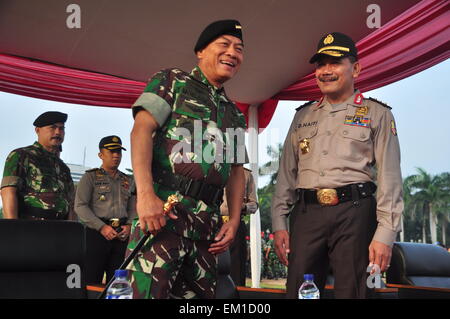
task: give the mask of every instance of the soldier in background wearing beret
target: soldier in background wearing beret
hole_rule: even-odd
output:
[[[323,95],[319,102],[310,102],[298,108],[284,144],[272,207],[272,222],[275,233],[275,250],[283,263],[288,264],[287,297],[295,299],[304,274],[313,274],[320,290],[323,291],[330,266],[334,275],[334,292],[336,298],[367,298],[370,292],[367,286],[368,268],[377,269],[368,266],[378,265],[378,270],[385,271],[389,266],[393,243],[400,228],[400,220],[403,209],[399,143],[394,118],[388,106],[373,99],[364,97],[354,86],[354,82],[359,75],[361,68],[353,40],[344,34],[335,32],[324,36],[319,42],[317,51],[309,62],[315,64],[316,81]],[[289,233],[287,219],[289,215]]]
[[[14,150],[9,154],[6,160],[3,177],[1,184],[1,194],[3,203],[4,217],[10,219],[61,220],[67,220],[73,209],[74,187],[69,168],[59,157],[65,134],[65,123],[67,119],[67,114],[52,111],[41,114],[33,123],[38,140],[32,145]]]
[[[79,218],[87,227],[87,249],[86,282],[90,284],[101,284],[106,271],[106,283],[110,280],[124,259],[132,222],[135,216],[135,195],[132,194],[133,178],[125,174],[118,169],[121,161],[123,149],[121,139],[117,136],[108,136],[101,139],[99,146],[99,157],[102,161],[101,167],[88,170],[82,177],[77,187],[75,202],[75,211]]]
[[[133,105],[134,126],[131,134],[132,150],[132,162],[137,188],[137,211],[140,219],[134,222],[129,247],[131,251],[146,231],[152,234],[130,266],[135,298],[214,298],[217,278],[217,254],[225,251],[233,240],[239,224],[244,191],[244,172],[243,165],[246,161],[245,140],[244,136],[245,118],[225,93],[223,84],[236,74],[243,60],[242,26],[235,20],[222,20],[210,24],[201,34],[194,49],[198,60],[197,66],[189,73],[176,69],[167,69],[159,72],[152,77],[143,93]],[[226,184],[230,221],[222,225],[219,209]],[[163,205],[169,196],[177,196],[180,202],[169,215],[164,215]]]

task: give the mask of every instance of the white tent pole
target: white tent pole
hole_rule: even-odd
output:
[[[260,288],[261,264],[261,230],[260,213],[259,210],[250,216],[250,253],[252,288]],[[249,151],[250,165],[255,183],[256,190],[258,188],[258,177],[259,173],[258,156],[258,105],[251,105],[249,108]]]

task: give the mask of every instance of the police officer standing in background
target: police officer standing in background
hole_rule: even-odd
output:
[[[244,131],[246,119],[224,92],[223,84],[237,73],[243,59],[242,27],[237,20],[222,20],[210,24],[201,34],[194,49],[199,64],[189,73],[178,69],[167,69],[159,72],[152,77],[144,91],[133,106],[134,126],[131,134],[132,152],[132,162],[137,188],[137,211],[140,219],[134,223],[129,248],[133,249],[145,231],[152,234],[130,266],[135,298],[214,298],[217,278],[217,254],[226,250],[232,241],[239,226],[245,179],[243,165],[246,161]],[[230,221],[221,225],[220,206],[225,185],[227,186],[227,195]],[[177,196],[180,202],[169,215],[164,214],[163,205],[169,196]]]
[[[106,271],[106,283],[110,280],[123,261],[133,218],[136,216],[135,209],[135,197],[131,192],[133,185],[133,178],[118,170],[121,161],[123,149],[121,139],[117,136],[108,136],[101,139],[99,146],[99,157],[102,161],[101,167],[86,171],[78,184],[75,199],[75,211],[79,218],[87,227],[87,267],[86,282],[92,284],[101,284]]]
[[[284,264],[288,264],[287,297],[295,299],[304,274],[314,274],[319,289],[323,292],[329,265],[335,277],[334,290],[335,298],[364,298],[368,296],[367,281],[367,269],[370,264],[377,264],[383,272],[389,267],[392,246],[400,227],[400,220],[403,209],[399,143],[394,119],[389,107],[371,98],[366,99],[353,85],[361,70],[355,45],[352,39],[341,33],[336,32],[323,36],[318,45],[318,50],[309,63],[315,63],[316,81],[323,95],[319,102],[310,102],[298,108],[284,144],[272,208],[272,222],[275,233],[275,248],[278,256]],[[287,222],[289,214],[289,233]],[[377,188],[376,199],[373,195]]]
[[[11,152],[6,159],[3,177],[1,184],[1,192],[4,218],[13,219],[54,220],[67,220],[73,211],[74,187],[69,168],[59,157],[65,136],[65,123],[67,119],[67,114],[54,111],[50,111],[39,115],[33,123],[38,139],[33,145],[17,149]]]

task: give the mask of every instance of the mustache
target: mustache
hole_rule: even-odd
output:
[[[336,81],[339,78],[336,76],[320,76],[318,79],[319,81],[324,82]]]
[[[53,139],[60,141],[62,140],[62,138],[58,136],[55,136],[50,139],[54,140]]]

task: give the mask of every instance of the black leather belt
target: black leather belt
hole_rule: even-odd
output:
[[[49,210],[35,207],[27,206],[23,205],[19,213],[19,218],[23,219],[40,220],[66,220],[68,216],[68,214],[59,212],[53,210]]]
[[[104,218],[100,218],[104,223],[110,226],[115,230],[120,233],[122,229],[121,226],[126,225],[128,218],[110,218],[112,219]]]
[[[203,180],[195,180],[182,175],[172,173],[166,170],[153,167],[153,181],[166,187],[177,191],[182,195],[191,197],[198,200],[201,200],[208,205],[215,205],[220,206],[223,199],[223,187],[221,187],[207,183]]]
[[[333,206],[343,202],[352,201],[356,201],[361,198],[365,198],[371,196],[376,190],[376,185],[372,182],[367,182],[361,183],[352,184],[332,189],[298,189],[303,194],[300,194],[306,204],[319,204],[323,206]]]

